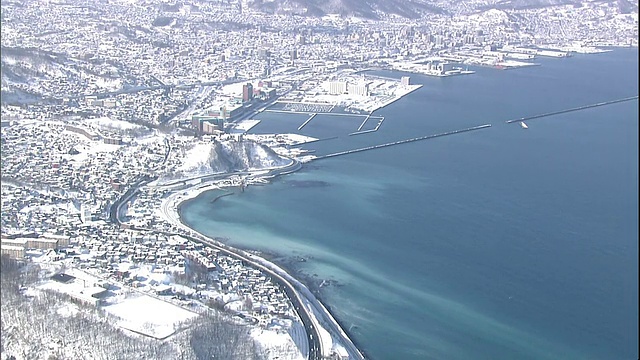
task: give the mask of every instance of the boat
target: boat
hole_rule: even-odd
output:
[[[527,124],[523,121],[521,121],[520,124],[523,129],[528,129],[528,128]]]

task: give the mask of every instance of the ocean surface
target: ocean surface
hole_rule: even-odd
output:
[[[210,204],[213,193],[206,193],[182,206],[183,220],[199,231],[214,237],[225,237],[230,245],[264,251],[311,283],[333,280],[320,289],[320,296],[370,359],[638,359],[638,100],[528,121],[529,130],[505,120],[638,95],[638,49],[619,49],[605,54],[579,55],[565,59],[535,59],[541,66],[511,70],[480,68],[472,75],[444,78],[411,75],[411,81],[425,86],[374,114],[386,117],[378,132],[348,137],[363,121],[362,117],[317,116],[299,133],[297,128],[308,116],[261,113],[262,122],[251,132],[292,132],[330,139],[308,145],[317,155],[490,123],[492,128],[311,162],[294,174],[283,176],[264,186],[254,186]],[[400,78],[404,73],[379,71],[379,75]]]

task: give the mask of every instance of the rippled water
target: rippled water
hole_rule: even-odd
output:
[[[321,297],[371,359],[637,359],[638,347],[638,101],[634,101],[533,120],[527,130],[503,121],[638,94],[638,51],[624,48],[607,54],[580,55],[567,59],[540,59],[541,67],[504,71],[481,69],[474,75],[440,79],[410,75],[413,82],[425,84],[421,89],[376,113],[386,118],[378,133],[347,137],[362,121],[356,118],[318,117],[302,130],[303,135],[340,138],[308,145],[320,154],[490,123],[489,129],[312,162],[296,173],[282,177],[265,186],[257,186],[210,203],[215,194],[205,194],[183,206],[183,220],[208,235],[227,237],[230,244],[276,253],[276,259],[312,280],[332,279],[338,284],[321,288]],[[264,112],[255,132],[294,132],[307,117]],[[398,78],[403,74],[383,73]]]

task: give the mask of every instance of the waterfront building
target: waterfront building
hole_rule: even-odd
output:
[[[250,83],[246,83],[248,84],[243,85],[243,96],[242,100],[245,102],[247,102],[253,99],[253,85]]]
[[[220,131],[224,129],[225,120],[226,116],[226,109],[223,107],[222,111],[217,113],[213,116],[209,115],[194,115],[192,118],[192,124],[200,133],[213,134],[216,130]]]
[[[329,94],[334,95],[338,95],[343,94],[347,92],[347,83],[344,81],[330,81],[325,83],[325,89]]]
[[[348,89],[347,93],[351,95],[364,96],[369,96],[369,83],[367,82],[358,82],[360,83],[352,84],[348,84]]]
[[[407,86],[410,85],[410,77],[408,76],[405,76],[401,77],[401,83],[403,86]]]

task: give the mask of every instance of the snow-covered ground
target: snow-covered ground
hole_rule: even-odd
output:
[[[122,148],[122,145],[106,144],[102,141],[94,141],[88,140],[81,135],[70,132],[68,133],[76,135],[80,138],[80,143],[74,147],[79,153],[74,155],[68,154],[63,154],[62,157],[68,160],[73,160],[77,164],[83,163],[85,161],[91,157],[89,156],[102,152],[113,152],[118,150]]]
[[[139,125],[128,122],[107,117],[100,117],[96,118],[87,119],[86,122],[102,127],[110,129],[128,130],[132,129],[143,128]]]
[[[235,83],[226,85],[222,87],[221,92],[223,94],[229,96],[237,96],[238,94],[242,94],[243,90],[243,86],[247,83],[245,82],[238,82],[240,83]]]
[[[375,77],[370,77],[365,79],[369,87],[369,95],[346,94],[329,94],[324,87],[325,83],[319,85],[310,91],[301,99],[294,100],[294,103],[321,104],[328,105],[338,105],[350,109],[371,113],[399,99],[409,93],[421,87],[423,85],[403,85],[398,81],[391,79]],[[342,81],[359,83],[363,80],[356,76],[348,75],[338,79]]]
[[[257,125],[261,122],[261,120],[251,119],[247,119],[234,124],[233,125],[229,131],[232,134],[240,134],[245,133]]]
[[[184,309],[175,305],[155,298],[148,295],[138,295],[134,297],[128,298],[116,304],[103,307],[106,312],[119,318],[118,325],[126,329],[130,330],[156,338],[163,339],[173,334],[179,327],[181,323],[196,317],[198,314]]]
[[[68,302],[67,303],[63,303],[56,311],[57,314],[64,317],[70,317],[74,316],[80,312],[79,308],[76,304]]]
[[[183,159],[183,163],[178,168],[179,171],[196,171],[204,167],[209,167],[209,163],[211,155],[212,145],[211,143],[204,143],[196,143],[191,149],[187,151]]]
[[[28,213],[34,210],[38,210],[43,213],[55,213],[59,211],[63,211],[67,213],[75,214],[79,214],[80,210],[71,202],[62,202],[57,204],[39,205],[27,206],[21,209],[19,213]]]
[[[283,144],[292,146],[319,140],[316,138],[299,134],[288,133],[286,134],[248,134],[244,136],[247,139],[253,140],[264,144],[270,146],[278,146]]]
[[[256,328],[252,330],[250,334],[256,341],[261,349],[266,355],[266,360],[294,360],[305,359],[307,358],[295,343],[289,333],[281,330],[268,330]],[[308,353],[308,346],[307,346],[305,355]]]
[[[198,314],[157,298],[135,291],[133,292],[119,285],[107,295],[101,307],[109,314],[116,317],[118,326],[142,334],[159,339],[163,339],[171,335],[179,328],[181,323],[196,317]],[[66,268],[63,273],[76,278],[67,283],[49,280],[38,286],[37,289],[45,290],[53,290],[90,303],[97,300],[91,295],[104,290],[105,281],[98,276],[91,273],[74,268]],[[137,268],[127,267],[133,273],[145,280],[141,283],[148,288],[153,284],[170,284],[171,280],[169,276],[163,273],[155,273],[149,265]],[[71,316],[78,309],[68,308],[62,308],[57,311],[63,316]]]

